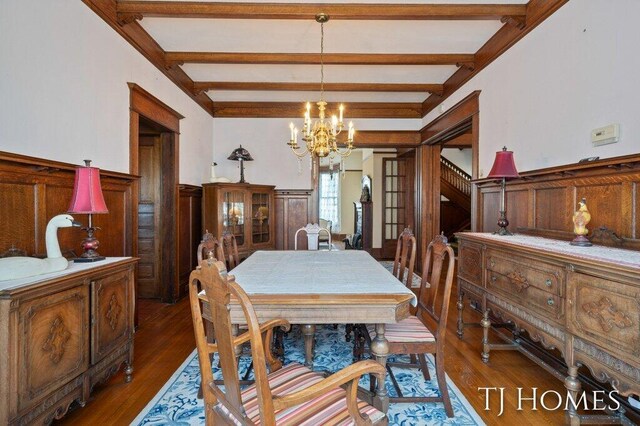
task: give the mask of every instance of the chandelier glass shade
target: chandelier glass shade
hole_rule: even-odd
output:
[[[318,120],[311,121],[311,103],[307,101],[304,116],[304,123],[300,136],[305,146],[298,145],[299,129],[291,122],[290,127],[290,139],[288,143],[295,155],[301,158],[308,154],[312,157],[328,157],[333,158],[337,155],[345,157],[352,153],[355,130],[352,122],[349,122],[346,140],[346,147],[342,149],[338,148],[338,137],[344,129],[343,115],[344,111],[344,105],[340,104],[339,109],[339,116],[333,115],[329,120],[326,116],[327,103],[324,99],[324,65],[323,61],[324,47],[324,23],[330,19],[328,15],[321,13],[316,16],[316,21],[321,24],[321,39],[320,62],[321,66],[320,99],[317,103],[318,109]]]

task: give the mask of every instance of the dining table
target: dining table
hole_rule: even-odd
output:
[[[388,342],[385,336],[385,324],[398,322],[410,316],[410,306],[415,306],[417,302],[415,294],[398,280],[366,251],[354,250],[332,251],[257,251],[229,272],[248,295],[260,322],[278,318],[286,319],[292,324],[301,325],[305,343],[305,364],[313,368],[314,335],[317,324],[375,324],[375,335],[371,342],[370,350],[374,359],[385,367],[389,349]],[[389,400],[384,381],[379,380],[371,402],[379,409],[387,412]],[[239,325],[246,324],[244,313],[237,302],[232,301],[230,308],[231,322]],[[206,298],[202,297],[205,318],[207,314]]]

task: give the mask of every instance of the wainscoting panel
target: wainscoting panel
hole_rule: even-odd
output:
[[[588,226],[590,236],[597,233],[594,243],[640,250],[640,194],[638,189],[640,182],[640,156],[638,154],[585,163],[575,164],[521,173],[521,178],[507,182],[507,217],[510,223],[509,230],[552,238],[569,240],[574,238],[572,217],[581,199],[585,198],[591,217],[591,221]],[[481,231],[495,231],[499,205],[499,185],[494,181],[483,179],[474,181],[479,189],[479,204],[481,210],[476,213],[477,223],[481,224]]]
[[[178,243],[179,283],[178,297],[180,298],[188,294],[188,279],[191,272],[197,265],[196,251],[201,240],[202,188],[198,186],[188,185],[179,185],[179,192],[178,215]]]
[[[76,165],[3,152],[0,153],[0,253],[4,253],[12,247],[26,251],[27,255],[46,256],[45,237],[46,225],[52,217],[67,211],[72,195]],[[96,232],[96,236],[100,242],[99,252],[106,256],[131,256],[131,184],[137,177],[126,174],[101,170],[101,182],[106,204],[109,210],[108,214],[93,215],[94,225],[102,228]],[[78,228],[65,228],[58,231],[59,243],[64,255],[71,256],[81,253],[80,243],[87,233]],[[86,226],[87,222],[87,215],[75,215],[74,218]]]

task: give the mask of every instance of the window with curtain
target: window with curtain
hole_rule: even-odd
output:
[[[332,232],[339,232],[340,228],[340,180],[339,173],[333,173],[333,177],[329,172],[321,172],[319,176],[320,180],[319,185],[319,216],[321,219],[330,220],[332,223]]]

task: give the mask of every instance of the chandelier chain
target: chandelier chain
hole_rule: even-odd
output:
[[[321,50],[320,54],[321,72],[321,90],[320,99],[324,101],[324,61],[323,57],[324,51],[324,22],[322,22],[321,25]]]

